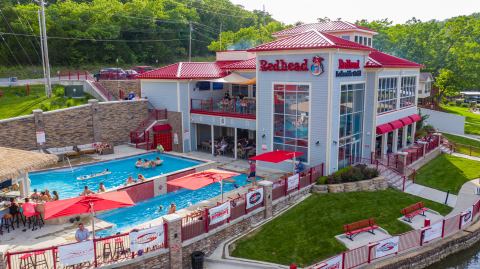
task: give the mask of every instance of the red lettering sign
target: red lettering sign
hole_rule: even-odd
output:
[[[338,69],[360,69],[360,60],[358,60],[354,62],[349,59],[346,60],[340,59],[337,61],[339,62]]]
[[[260,70],[263,71],[273,71],[277,72],[278,71],[282,72],[287,71],[308,71],[308,59],[304,59],[303,62],[287,62],[283,60],[277,60],[274,62],[269,62],[265,60],[260,60]]]

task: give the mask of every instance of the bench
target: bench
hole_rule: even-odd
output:
[[[404,218],[406,221],[411,223],[413,218],[418,215],[426,216],[425,215],[425,211],[427,211],[429,209],[425,207],[424,206],[423,202],[418,202],[414,204],[402,209],[400,213],[404,215]]]
[[[344,225],[344,231],[346,235],[347,238],[353,241],[353,237],[363,232],[368,232],[374,235],[375,235],[374,230],[378,228],[380,228],[376,224],[374,218],[369,218],[371,219],[367,219]]]

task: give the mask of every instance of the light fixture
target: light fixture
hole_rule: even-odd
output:
[[[262,138],[265,138],[267,136],[264,134],[262,134]]]
[[[337,141],[333,141],[334,144],[336,145],[338,142]]]
[[[317,141],[315,143],[317,146],[321,144],[319,143],[321,142]]]

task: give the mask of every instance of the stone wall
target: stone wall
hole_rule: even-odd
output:
[[[145,254],[141,257],[137,256],[134,260],[130,260],[121,264],[121,266],[115,264],[107,266],[101,268],[112,268],[135,269],[161,269],[170,268],[169,253],[165,250],[160,252],[155,251],[155,252]]]
[[[3,120],[0,120],[0,146],[16,148],[28,150],[32,150],[37,148],[36,141],[35,127],[35,123],[33,115],[25,116]]]
[[[179,112],[168,111],[167,117],[168,116],[167,122],[171,125],[172,129],[172,134],[175,136],[176,133],[178,138],[178,143],[176,144],[175,138],[174,140],[173,147],[173,151],[178,152],[183,152],[183,137],[182,118],[182,114],[183,113]]]
[[[43,148],[70,146],[95,142],[99,141],[117,144],[129,142],[129,132],[137,127],[148,116],[147,104],[147,100],[131,101],[121,101],[100,103],[96,100],[90,100],[88,104],[69,108],[46,112],[39,110],[35,110],[33,115],[18,117],[5,120],[0,120],[0,146],[30,150],[37,149],[36,136],[36,131],[45,131],[46,142]]]
[[[124,92],[125,96],[127,96],[129,92],[134,92],[136,96],[140,96],[141,94],[140,80],[100,80],[99,83],[103,86],[113,95],[118,99],[120,98],[120,90]]]
[[[356,182],[350,182],[338,184],[334,184],[316,185],[313,186],[312,192],[317,193],[329,193],[348,192],[365,191],[369,191],[386,190],[388,187],[388,182],[382,177],[381,176],[368,180],[364,180]]]

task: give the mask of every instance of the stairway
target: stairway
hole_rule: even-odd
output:
[[[389,186],[403,191],[413,184],[412,180],[411,180],[407,178],[406,177],[405,186],[403,186],[403,182],[405,176],[389,167],[382,164],[378,165],[378,170],[381,176],[385,178],[387,181]],[[369,164],[369,166],[373,168],[377,168],[376,164]]]
[[[134,130],[130,132],[130,143],[135,145],[135,147],[139,148],[143,148],[147,150],[151,149],[151,144],[153,139],[150,138],[150,130],[160,121],[167,121],[167,110],[165,109],[161,110],[157,109],[149,109],[149,112],[147,118],[141,122],[139,126]]]

